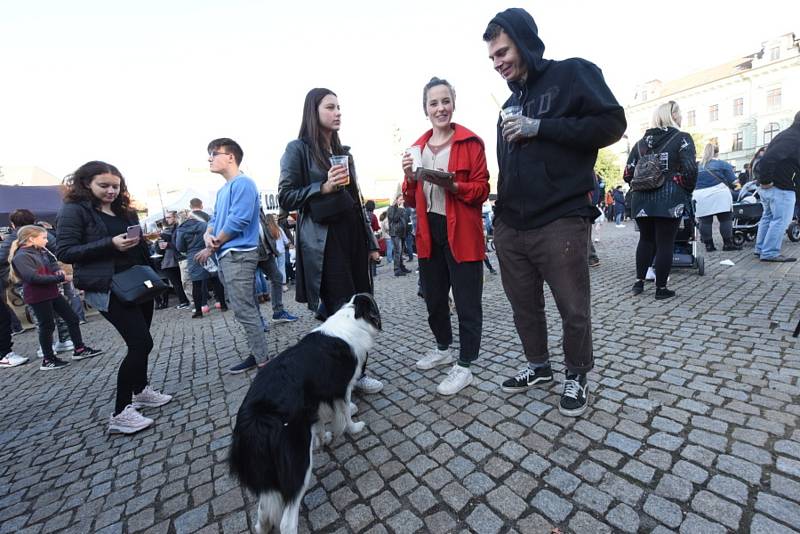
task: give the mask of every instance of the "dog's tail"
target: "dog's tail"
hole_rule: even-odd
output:
[[[231,444],[229,462],[231,473],[246,487],[258,495],[273,491],[279,492],[286,503],[295,498],[304,484],[306,473],[310,465],[311,427],[313,421],[297,420],[283,421],[272,413],[266,401],[257,401],[243,404],[239,410]]]

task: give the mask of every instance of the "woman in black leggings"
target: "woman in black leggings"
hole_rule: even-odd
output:
[[[127,227],[139,224],[131,205],[123,176],[115,166],[99,161],[92,161],[81,166],[67,181],[67,191],[59,218],[57,238],[57,257],[63,262],[73,265],[75,287],[85,290],[85,300],[97,309],[115,328],[125,341],[128,350],[119,370],[117,380],[116,405],[109,423],[109,433],[131,434],[149,427],[154,421],[138,412],[141,407],[159,407],[170,401],[172,397],[158,392],[148,386],[147,370],[149,354],[154,346],[150,331],[153,312],[153,301],[128,306],[122,303],[110,290],[113,275],[124,271],[135,265],[149,265],[148,249],[139,235],[127,238]]]
[[[628,159],[623,179],[631,185],[631,215],[635,218],[640,231],[640,237],[636,253],[636,281],[631,289],[634,296],[643,293],[646,271],[655,255],[656,286],[655,299],[671,298],[676,293],[666,288],[670,271],[675,238],[681,219],[690,206],[691,196],[697,177],[694,143],[690,135],[680,131],[681,113],[677,103],[671,101],[658,107],[654,114],[651,128],[646,131],[644,136],[634,147]],[[636,171],[640,160],[658,165],[664,182],[658,187],[641,189],[637,177],[642,175],[643,165]]]

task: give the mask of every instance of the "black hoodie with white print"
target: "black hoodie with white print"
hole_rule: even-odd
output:
[[[544,46],[533,18],[523,9],[511,8],[496,15],[491,21],[501,27],[516,45],[527,64],[528,73],[524,82],[508,82],[513,93],[503,106],[521,105],[525,116],[541,120],[537,136],[510,143],[503,140],[500,120],[497,127],[498,191],[495,212],[501,221],[518,230],[537,228],[563,217],[576,216],[594,217],[598,212],[592,205],[590,194],[595,186],[593,170],[598,150],[619,140],[627,127],[624,112],[605,82],[601,70],[590,62],[580,58],[572,58],[561,61],[543,59]]]

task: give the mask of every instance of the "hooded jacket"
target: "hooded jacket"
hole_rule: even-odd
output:
[[[772,184],[776,187],[783,190],[800,190],[800,121],[795,121],[790,127],[780,133],[770,142],[764,155],[756,164],[759,183],[763,185]]]
[[[504,106],[521,105],[525,116],[541,120],[537,136],[508,144],[503,138],[499,120],[497,125],[498,191],[495,212],[501,221],[518,230],[541,227],[559,218],[580,215],[592,216],[596,211],[591,206],[590,194],[595,186],[593,170],[598,150],[619,140],[627,128],[624,112],[606,84],[599,68],[585,59],[575,58],[559,61],[543,59],[544,45],[538,36],[538,29],[532,17],[523,9],[511,8],[496,15],[492,22],[500,26],[516,45],[527,66],[527,78],[508,84],[513,93]]]
[[[475,133],[464,127],[455,123],[447,171],[455,174],[454,180],[458,185],[458,193],[445,192],[445,206],[448,241],[452,255],[457,262],[482,261],[485,257],[484,228],[481,207],[489,195],[489,174],[487,168],[483,141]],[[405,178],[402,188],[406,205],[416,208],[417,217],[416,234],[416,246],[419,258],[426,259],[431,257],[432,243],[428,218],[426,199],[422,184]],[[429,130],[413,144],[423,148],[432,136],[433,131]]]
[[[40,249],[30,246],[18,248],[11,263],[16,274],[23,281],[23,295],[25,304],[34,304],[59,297],[58,285],[65,281],[65,277],[52,253],[45,249]]]

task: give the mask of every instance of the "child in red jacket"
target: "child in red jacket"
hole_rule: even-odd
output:
[[[67,281],[71,281],[72,277],[61,270],[55,258],[46,248],[48,237],[45,228],[33,225],[27,225],[18,230],[17,239],[12,246],[10,257],[14,276],[23,283],[24,302],[32,307],[37,320],[39,338],[43,359],[40,370],[51,370],[60,369],[69,364],[56,356],[53,350],[53,335],[55,328],[54,314],[58,314],[66,322],[75,347],[72,359],[79,360],[99,355],[103,351],[90,348],[83,343],[79,323],[79,319],[59,291],[59,284]]]

